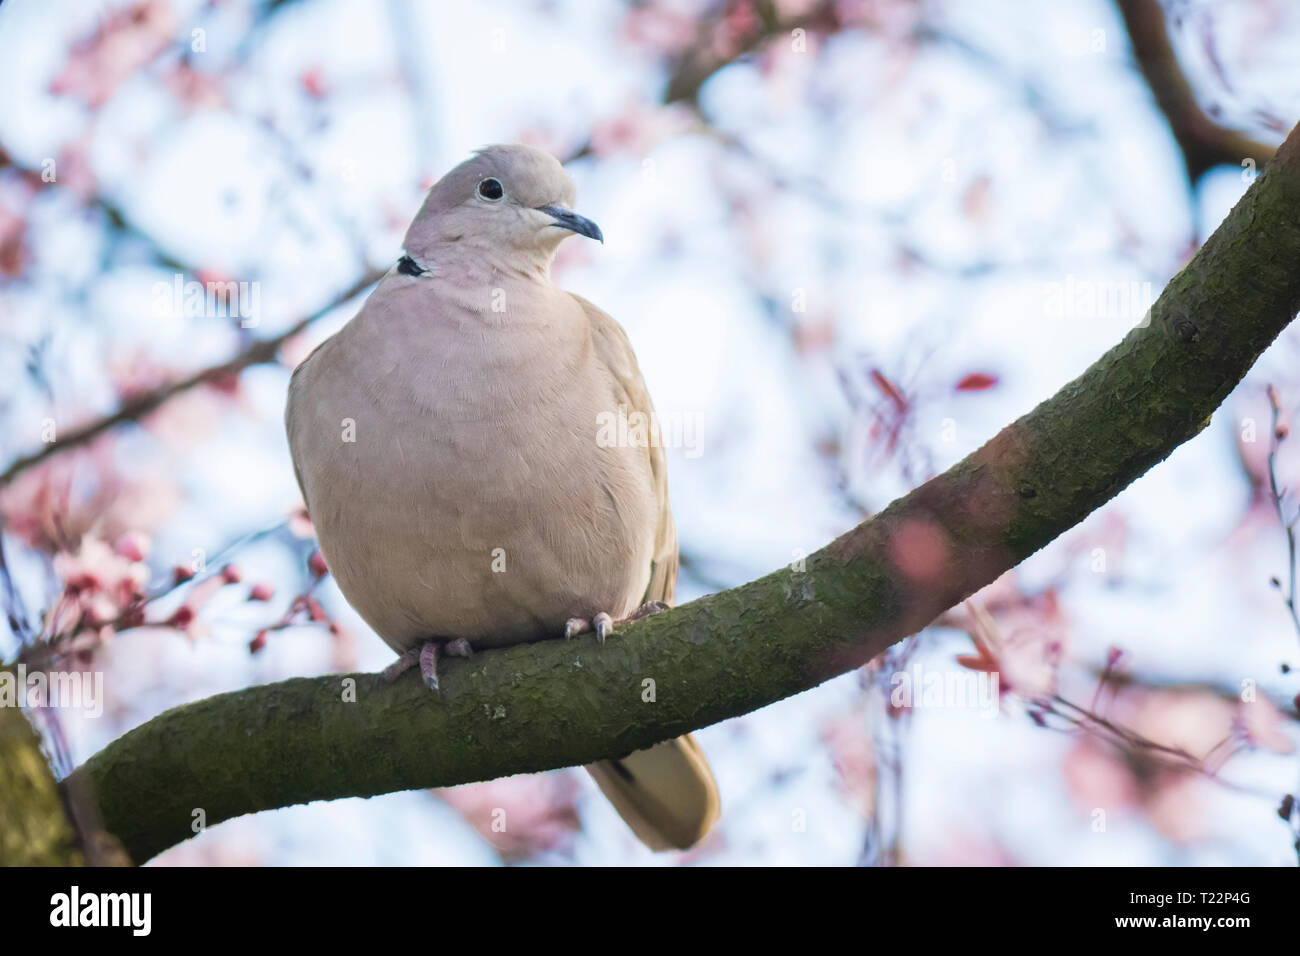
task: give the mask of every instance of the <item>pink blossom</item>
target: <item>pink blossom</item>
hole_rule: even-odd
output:
[[[149,547],[149,541],[148,536],[138,531],[125,533],[117,538],[114,544],[115,553],[134,562],[144,561],[148,553]]]
[[[100,538],[89,536],[83,538],[76,552],[63,551],[55,554],[53,564],[55,571],[64,581],[64,592],[46,615],[45,632],[51,636],[70,633],[84,627],[96,627],[116,622],[129,611],[137,608],[144,600],[149,571],[141,559],[132,556],[139,553],[134,547],[125,547],[125,554],[116,551]]]
[[[308,566],[311,573],[317,577],[323,577],[329,573],[327,564],[319,551],[315,551],[308,560]]]
[[[1241,725],[1250,743],[1279,754],[1289,754],[1295,751],[1295,745],[1284,729],[1284,717],[1277,707],[1267,697],[1257,696],[1254,701],[1238,703],[1238,713]]]
[[[25,241],[28,224],[26,218],[16,214],[0,204],[0,274],[17,277],[22,274],[27,260]]]
[[[828,748],[840,788],[864,817],[870,817],[874,807],[878,772],[874,744],[868,729],[866,715],[857,707],[823,723],[820,732],[821,738]]]
[[[140,0],[130,6],[121,9],[102,19],[98,30],[73,46],[63,69],[51,84],[51,92],[79,99],[93,108],[101,106],[110,99],[121,83],[142,66],[153,60],[171,41],[176,29],[175,15],[169,0]]]
[[[674,9],[664,2],[651,2],[630,7],[624,17],[621,32],[621,40],[631,47],[644,49],[658,56],[676,55],[692,43],[696,34],[696,22],[688,13]]]
[[[490,843],[507,859],[523,859],[541,852],[561,850],[567,846],[579,825],[576,803],[579,787],[571,773],[554,773],[512,777],[439,791],[439,795],[459,812],[477,831],[483,839]]]

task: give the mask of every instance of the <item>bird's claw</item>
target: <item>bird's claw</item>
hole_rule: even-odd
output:
[[[438,643],[430,641],[424,644],[419,653],[419,663],[422,676],[429,689],[437,693],[440,689],[436,666],[438,654]]]
[[[391,683],[399,676],[418,664],[422,678],[428,688],[436,693],[440,693],[440,684],[437,669],[438,656],[445,656],[469,658],[474,653],[470,644],[466,639],[460,638],[447,641],[430,640],[405,651],[381,673],[381,679],[386,683]]]
[[[608,636],[614,631],[615,622],[607,612],[598,612],[591,620],[575,617],[567,620],[564,629],[564,636],[566,640],[588,631],[594,631],[598,642],[603,644]],[[646,602],[629,615],[617,623],[626,623],[656,614],[668,609],[669,605],[664,602],[655,600]]]
[[[564,629],[564,638],[567,640],[575,636],[590,631],[594,632],[599,643],[603,643],[608,635],[612,632],[614,623],[611,616],[605,612],[599,612],[591,620],[575,617],[567,620]]]

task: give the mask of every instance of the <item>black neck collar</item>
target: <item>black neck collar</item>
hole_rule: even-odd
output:
[[[415,277],[417,277],[427,274],[429,270],[421,266],[409,255],[403,254],[398,261],[397,266],[397,270],[399,274]]]

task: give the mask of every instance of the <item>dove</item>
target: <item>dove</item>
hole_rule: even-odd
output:
[[[575,212],[576,187],[555,156],[528,145],[499,145],[480,150],[433,185],[404,237],[403,254],[345,326],[315,349],[292,374],[285,423],[295,472],[325,559],[344,597],[400,658],[385,672],[390,680],[416,665],[430,689],[438,689],[441,657],[592,632],[602,644],[618,623],[662,610],[674,601],[678,563],[676,531],[668,499],[665,455],[660,442],[599,440],[601,416],[636,411],[653,420],[653,406],[627,335],[613,317],[552,283],[551,266],[560,243],[574,234],[604,242],[597,224]],[[585,768],[636,836],[653,850],[686,849],[704,839],[720,813],[718,790],[706,757],[690,735]]]

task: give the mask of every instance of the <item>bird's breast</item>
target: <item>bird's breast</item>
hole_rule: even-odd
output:
[[[362,363],[322,362],[297,384],[290,440],[324,554],[346,598],[389,644],[400,650],[425,637],[465,637],[483,646],[557,636],[566,618],[606,611],[618,618],[635,608],[646,586],[659,510],[644,449],[603,447],[596,440],[599,413],[615,405],[607,381],[589,354],[548,350],[532,336],[500,337],[488,347],[434,337],[423,349],[394,350],[377,343]],[[350,342],[345,356],[367,355]]]

